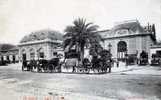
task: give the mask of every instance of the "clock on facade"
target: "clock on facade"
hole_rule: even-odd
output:
[[[121,30],[117,30],[116,33],[118,35],[124,35],[128,34],[128,30],[126,29],[119,29]]]

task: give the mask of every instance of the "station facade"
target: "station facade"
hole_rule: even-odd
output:
[[[156,39],[155,26],[154,24],[150,25],[148,23],[148,25],[144,27],[138,22],[140,21],[134,20],[128,20],[130,21],[126,21],[118,23],[114,26],[111,30],[99,31],[99,33],[103,38],[104,42],[103,40],[102,46],[106,49],[111,51],[113,58],[116,58],[121,60],[125,59],[127,55],[132,55],[138,57],[142,51],[144,51],[148,53],[150,59],[150,50],[151,46],[152,46],[156,43]]]

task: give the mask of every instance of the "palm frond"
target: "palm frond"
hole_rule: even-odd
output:
[[[87,29],[87,32],[96,32],[99,26],[97,25],[91,25],[93,26],[89,26]]]
[[[64,43],[65,41],[64,46],[65,47],[72,48],[74,46],[81,48],[77,51],[82,50],[84,49],[84,46],[88,46],[89,47],[90,45],[96,49],[97,49],[98,46],[100,49],[101,44],[100,46],[100,42],[102,38],[97,32],[98,26],[93,24],[94,23],[89,22],[91,23],[87,23],[86,20],[87,19],[79,18],[73,21],[73,26],[71,25],[72,26],[67,26],[65,30],[64,30],[66,34],[64,36],[65,38]]]

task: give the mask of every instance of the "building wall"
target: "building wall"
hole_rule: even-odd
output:
[[[30,53],[31,51],[29,50],[33,50],[35,53],[35,59],[38,59],[38,50],[43,49],[44,51],[44,56],[46,59],[47,53],[46,54],[47,50],[47,44],[43,43],[39,44],[35,44],[25,45],[20,45],[19,48],[19,57],[21,61],[22,59],[22,54],[26,54],[26,60],[30,60]]]
[[[45,42],[43,43],[36,44],[38,43],[36,43],[24,45],[20,45],[19,48],[19,55],[21,62],[22,60],[22,54],[25,53],[26,53],[27,59],[25,60],[31,60],[30,53],[32,52],[30,50],[32,49],[35,53],[35,59],[34,57],[35,60],[39,59],[39,54],[40,50],[39,52],[40,48],[44,53],[44,58],[48,60],[52,58],[53,58],[53,52],[58,52],[59,50],[59,52],[63,50],[57,49],[57,44],[55,43]]]
[[[117,47],[118,49],[117,44],[121,41],[125,41],[127,44],[127,54],[134,54],[138,53],[138,58],[139,56],[139,54],[143,51],[141,50],[146,50],[144,51],[148,52],[149,56],[150,59],[150,49],[151,45],[152,45],[154,44],[150,36],[133,36],[135,37],[131,37],[117,38],[113,38],[107,39],[105,40],[103,46],[104,44],[104,48],[108,50],[110,48],[108,47],[109,43],[112,45],[111,50],[111,52],[113,56],[113,58],[117,58]]]
[[[13,62],[13,56],[15,56],[15,61],[18,62],[19,61],[19,57],[18,52],[19,52],[17,48],[16,50],[11,50],[10,52],[10,50],[5,53],[1,53],[0,57],[0,61],[1,61],[1,57],[3,57],[3,60],[6,61],[7,61],[7,57],[9,57],[9,61],[12,62]]]

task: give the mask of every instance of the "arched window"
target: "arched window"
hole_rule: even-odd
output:
[[[118,41],[117,48],[117,58],[120,60],[124,60],[127,53],[127,45],[125,41],[120,41],[119,43]]]
[[[45,57],[44,54],[44,50],[45,49],[41,48],[38,50],[39,58],[44,58]]]
[[[33,59],[35,59],[35,52],[33,48],[32,48],[29,50],[30,54],[30,60]]]

